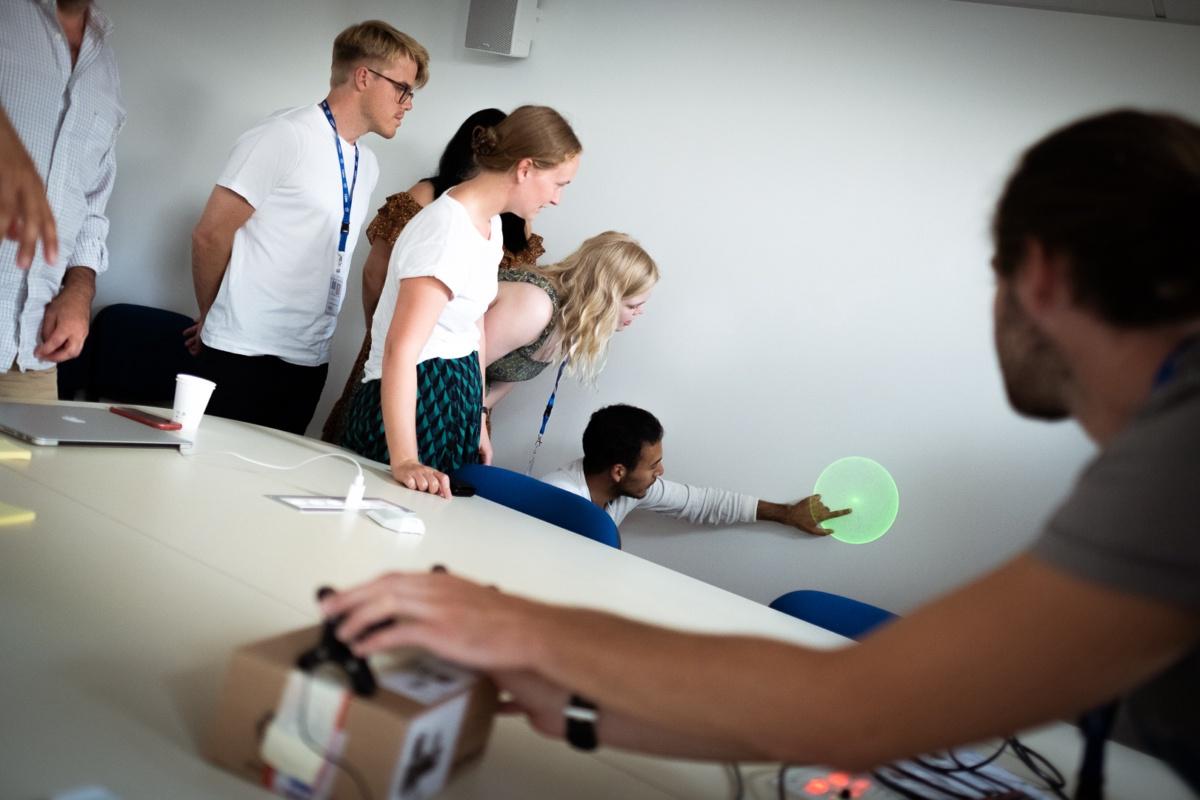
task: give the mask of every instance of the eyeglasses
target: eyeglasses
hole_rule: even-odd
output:
[[[414,96],[415,90],[408,84],[396,81],[371,68],[365,68],[371,73],[385,80],[393,86],[398,94],[397,103],[401,105]]]

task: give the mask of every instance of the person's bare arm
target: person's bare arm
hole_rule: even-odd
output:
[[[435,277],[422,276],[401,280],[392,319],[384,345],[381,385],[382,412],[393,477],[408,488],[440,495],[449,499],[449,478],[444,473],[420,463],[416,432],[417,360],[451,294],[447,286]]]
[[[493,381],[486,384],[485,405],[490,409],[494,408],[512,389],[515,384],[510,382],[505,382]]]
[[[488,309],[484,317],[486,338],[488,345],[485,361],[485,368],[512,351],[536,341],[550,321],[553,313],[553,306],[547,293],[533,284],[503,281],[499,285],[496,298]]]
[[[230,258],[235,234],[249,219],[254,212],[254,207],[240,195],[225,187],[215,186],[192,236],[192,270],[194,287],[199,313],[195,324],[184,331],[188,349],[194,354],[199,352],[204,319],[216,298]]]
[[[1100,704],[1168,667],[1200,641],[1200,617],[1176,607],[1081,580],[1023,555],[981,579],[881,629],[856,646],[834,651],[814,651],[777,641],[739,636],[708,636],[673,631],[599,612],[551,606],[504,595],[447,575],[392,575],[339,595],[322,605],[326,613],[350,612],[339,634],[351,642],[370,624],[389,618],[404,619],[354,645],[363,654],[401,645],[419,645],[464,664],[494,671],[529,670],[593,699],[605,713],[725,748],[726,757],[821,763],[859,770],[898,757],[1003,734]]]
[[[2,108],[0,108],[0,236],[18,243],[16,263],[19,268],[26,269],[31,265],[38,242],[42,242],[45,261],[53,265],[58,259],[58,243],[55,219],[48,200],[44,184],[22,141]]]
[[[363,266],[362,285],[362,296],[365,322],[369,331],[386,278],[388,267],[394,244],[383,237],[379,237],[373,243]]]
[[[605,746],[665,756],[683,756],[713,760],[729,759],[741,752],[748,758],[754,755],[735,742],[706,740],[657,727],[627,715],[604,710],[599,716],[596,726],[599,741]],[[535,729],[548,736],[563,738],[565,731],[564,710],[572,693],[568,688],[552,683],[536,673],[525,671],[503,671],[492,674],[497,686],[511,698],[501,706],[501,713],[523,714]]]
[[[434,201],[434,187],[432,183],[428,181],[419,181],[406,191],[414,201],[422,207],[427,206]]]

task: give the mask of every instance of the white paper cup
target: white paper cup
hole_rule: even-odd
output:
[[[179,373],[176,378],[176,387],[172,415],[172,420],[183,424],[179,434],[186,439],[194,439],[212,393],[216,386],[214,382],[192,375]]]

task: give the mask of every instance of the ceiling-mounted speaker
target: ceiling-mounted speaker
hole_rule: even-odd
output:
[[[533,31],[538,19],[538,0],[470,0],[465,46],[468,48],[511,57],[528,57],[530,50]]]

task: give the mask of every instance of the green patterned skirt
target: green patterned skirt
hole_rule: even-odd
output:
[[[431,358],[417,365],[416,431],[419,457],[422,464],[446,472],[468,463],[477,463],[481,421],[482,393],[478,353],[454,359]],[[382,414],[380,380],[373,380],[359,385],[351,403],[341,445],[371,459],[386,463],[390,462]]]

